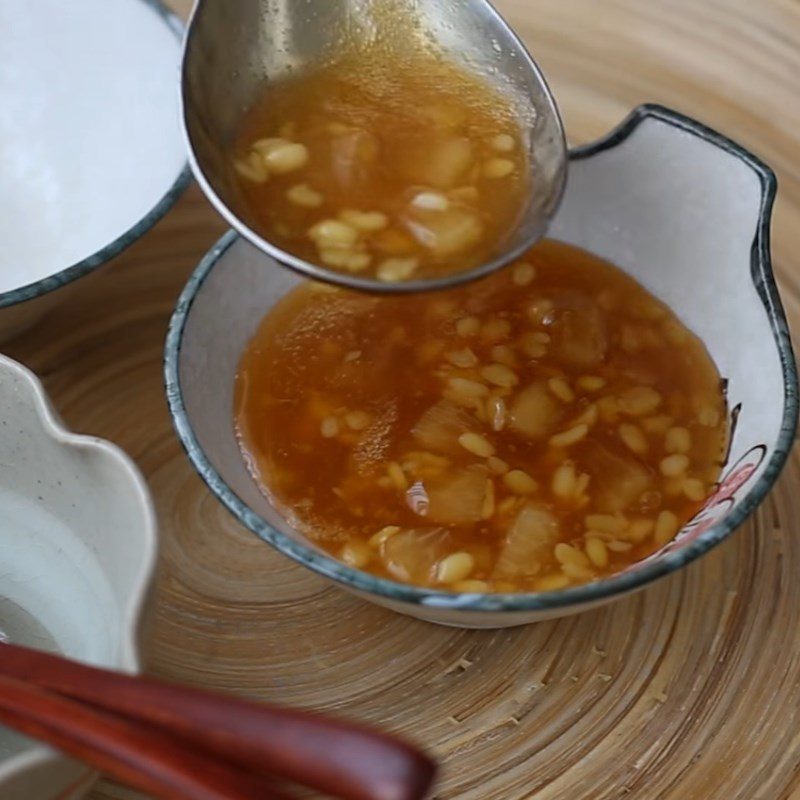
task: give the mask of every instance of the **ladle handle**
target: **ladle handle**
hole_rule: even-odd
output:
[[[59,657],[11,645],[0,646],[0,673],[25,679],[69,697],[155,725],[202,748],[212,750],[248,771],[270,773],[346,800],[422,800],[433,781],[435,764],[418,750],[396,738],[355,724],[274,706],[253,703],[148,679],[124,675],[78,664]]]
[[[20,732],[45,742],[130,786],[167,800],[285,800],[286,796],[274,789],[274,782],[219,761],[152,727],[104,713],[17,679],[0,676],[0,722]]]

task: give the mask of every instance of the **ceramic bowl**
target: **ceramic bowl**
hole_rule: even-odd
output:
[[[179,72],[182,24],[156,0],[38,0],[32,3],[0,0],[0,96],[4,105],[0,119],[0,286],[0,340],[32,324],[67,293],[63,288],[102,265],[146,232],[167,211],[189,180],[180,125],[179,100],[172,80]]]
[[[141,618],[156,562],[157,540],[155,516],[146,485],[132,462],[116,447],[101,440],[68,432],[54,413],[38,380],[26,368],[0,355],[0,617],[0,639],[56,652],[81,661],[133,673],[139,670],[138,646]],[[73,800],[86,792],[94,776],[84,765],[0,727],[0,796],[5,800]]]
[[[166,352],[167,395],[177,431],[197,471],[239,521],[283,553],[366,599],[432,622],[471,627],[506,627],[576,612],[616,599],[690,563],[733,532],[761,501],[775,481],[792,443],[797,414],[797,379],[789,335],[771,269],[769,247],[770,214],[776,189],[774,174],[746,150],[696,122],[659,106],[642,106],[606,138],[572,152],[566,195],[549,235],[593,252],[624,269],[670,306],[703,339],[727,384],[733,436],[723,479],[700,513],[661,551],[620,574],[586,585],[548,593],[503,595],[455,594],[406,586],[360,572],[331,558],[289,527],[255,485],[239,452],[232,424],[234,377],[240,355],[266,311],[299,280],[233,234],[226,235],[203,260],[182,294],[170,326]]]

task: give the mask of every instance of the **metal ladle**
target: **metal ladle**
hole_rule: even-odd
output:
[[[566,178],[567,153],[563,129],[556,104],[539,68],[513,31],[487,0],[405,0],[417,17],[419,33],[432,40],[443,55],[515,93],[534,111],[523,131],[531,175],[531,190],[518,225],[491,260],[476,267],[432,277],[389,283],[367,276],[336,271],[298,257],[264,238],[246,222],[247,215],[231,174],[230,149],[243,116],[268,81],[275,81],[329,59],[356,21],[369,20],[370,8],[387,0],[198,0],[189,25],[182,64],[183,119],[190,152],[190,162],[201,188],[222,216],[252,244],[288,267],[315,279],[363,290],[398,293],[451,287],[493,272],[516,259],[545,234],[560,201]]]

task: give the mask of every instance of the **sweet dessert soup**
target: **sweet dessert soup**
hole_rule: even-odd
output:
[[[383,48],[354,49],[330,63],[269,85],[245,118],[232,153],[233,177],[254,226],[282,249],[330,269],[397,281],[431,277],[480,265],[494,256],[520,220],[530,187],[524,120],[513,97],[422,46],[400,51]]]
[[[352,566],[402,582],[454,591],[519,592],[552,590],[590,581],[621,571],[660,549],[699,511],[719,477],[727,439],[725,395],[719,373],[701,341],[664,305],[616,267],[570,245],[544,240],[516,264],[481,281],[448,292],[405,296],[371,296],[308,283],[293,290],[270,311],[243,355],[237,377],[235,419],[240,446],[259,485],[289,522],[320,546]]]

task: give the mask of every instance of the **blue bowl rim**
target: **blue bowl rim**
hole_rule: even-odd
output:
[[[153,207],[137,222],[111,242],[92,254],[73,264],[37,281],[0,293],[0,308],[11,306],[31,300],[58,289],[93,271],[120,253],[155,225],[173,205],[187,187],[191,179],[191,172],[187,160],[169,188]],[[184,26],[180,18],[166,7],[161,0],[139,0],[155,12],[173,33],[180,44],[184,34]]]
[[[798,413],[797,373],[788,326],[773,275],[770,253],[770,219],[777,188],[776,178],[772,170],[746,149],[704,125],[676,111],[654,104],[645,104],[635,108],[619,126],[597,141],[570,151],[570,160],[586,159],[623,143],[646,119],[655,119],[698,137],[738,158],[758,174],[762,193],[759,218],[751,251],[751,276],[766,311],[778,349],[784,383],[784,407],[779,437],[759,480],[729,514],[685,547],[669,552],[639,569],[587,584],[550,592],[509,594],[451,593],[402,584],[354,569],[273,528],[234,493],[206,457],[192,429],[183,400],[179,377],[179,367],[182,335],[193,301],[204,281],[227,249],[241,237],[234,231],[227,231],[204,257],[185,286],[170,322],[166,341],[164,366],[167,398],[175,429],[188,457],[209,488],[240,523],[288,557],[349,588],[394,601],[431,608],[483,612],[513,611],[518,612],[544,611],[588,604],[633,591],[685,566],[707,552],[738,528],[763,500],[787,460],[794,438]]]

